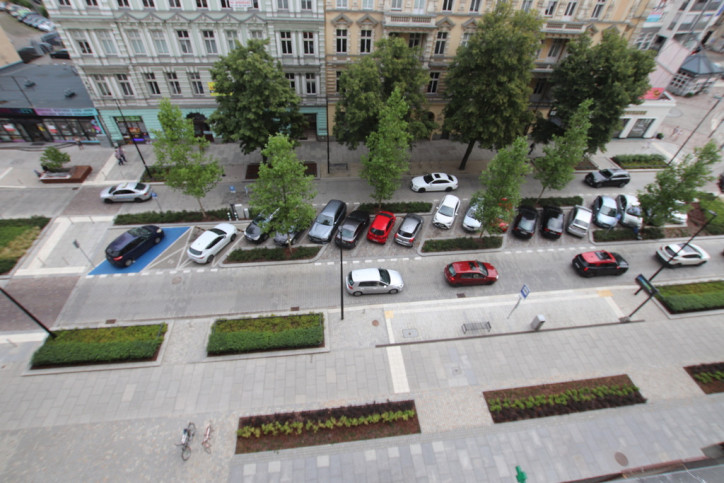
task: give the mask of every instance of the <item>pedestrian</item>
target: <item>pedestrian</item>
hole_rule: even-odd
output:
[[[119,166],[120,165],[124,165],[126,161],[125,155],[123,151],[121,146],[119,145],[116,150],[115,152],[115,156],[118,161]]]
[[[678,125],[673,129],[672,133],[672,137],[675,141],[676,140],[681,132],[681,131]]]
[[[75,139],[75,143],[79,150],[83,150],[83,145],[79,137],[76,137]]]

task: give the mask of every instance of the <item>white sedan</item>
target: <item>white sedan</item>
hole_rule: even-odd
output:
[[[413,191],[422,193],[428,191],[442,191],[449,192],[458,188],[458,179],[453,175],[442,173],[429,173],[422,176],[415,177],[411,181],[410,187]]]
[[[100,195],[101,200],[106,203],[119,202],[139,202],[149,200],[152,196],[151,188],[149,184],[134,182],[129,182],[109,187],[103,190]]]
[[[190,246],[187,251],[189,258],[193,261],[201,264],[210,263],[219,252],[227,245],[236,239],[239,230],[233,225],[228,223],[221,223],[200,235]]]
[[[697,245],[689,243],[677,243],[668,245],[662,246],[656,252],[657,257],[668,267],[675,267],[689,265],[697,266],[706,263],[710,258],[709,254]]]
[[[440,204],[433,218],[432,223],[435,226],[442,229],[449,229],[451,228],[458,213],[460,202],[459,198],[453,195],[446,195]]]

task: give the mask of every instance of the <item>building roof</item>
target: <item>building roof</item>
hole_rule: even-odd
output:
[[[0,108],[63,109],[86,109],[94,107],[90,97],[74,66],[70,64],[52,65],[17,64],[0,69]],[[75,92],[73,96],[66,96],[66,92]]]
[[[687,73],[693,76],[704,76],[721,74],[723,71],[719,66],[710,61],[704,52],[699,52],[699,53],[691,55],[684,60],[679,70]]]

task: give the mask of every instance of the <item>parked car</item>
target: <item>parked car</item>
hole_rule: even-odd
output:
[[[604,275],[620,275],[626,272],[629,267],[625,259],[619,254],[602,250],[581,253],[575,256],[572,261],[573,268],[582,276],[589,277]]]
[[[611,186],[622,187],[630,182],[630,175],[627,170],[619,169],[605,169],[597,171],[590,172],[584,177],[584,181],[589,185],[593,187],[599,188],[603,186]]]
[[[538,211],[534,208],[522,205],[518,209],[518,213],[514,221],[512,233],[517,237],[523,239],[530,239],[535,232],[538,220]]]
[[[66,59],[70,59],[70,55],[67,49],[60,49],[49,54],[51,58]]]
[[[656,254],[660,261],[668,267],[678,267],[691,265],[696,266],[702,265],[707,262],[710,258],[709,254],[705,250],[699,246],[691,243],[676,243],[659,247]]]
[[[263,242],[268,239],[269,235],[266,226],[273,218],[276,213],[276,211],[268,215],[261,213],[255,217],[245,230],[244,237],[250,242],[258,244]]]
[[[460,203],[459,198],[453,195],[446,195],[440,203],[431,223],[437,227],[443,229],[450,229],[452,226],[459,209]]]
[[[540,233],[545,237],[552,239],[559,239],[563,231],[564,217],[562,210],[560,208],[552,206],[548,206],[543,208]]]
[[[460,261],[451,263],[446,266],[443,271],[445,279],[449,284],[454,286],[469,285],[489,285],[495,283],[499,277],[498,273],[494,266],[488,263],[473,260],[471,261]]]
[[[46,20],[35,27],[38,29],[45,32],[52,32],[56,30],[56,26],[55,25],[52,21]]]
[[[643,223],[641,206],[636,196],[620,194],[616,197],[616,201],[619,223],[624,226],[634,229],[640,229]]]
[[[107,261],[117,267],[127,267],[131,265],[142,255],[155,245],[161,242],[165,235],[163,229],[157,226],[151,225],[147,225],[129,229],[109,244],[105,251]]]
[[[144,183],[130,182],[116,185],[104,189],[100,194],[100,199],[106,203],[121,202],[138,202],[150,200],[152,196],[151,186]]]
[[[18,55],[24,63],[28,63],[37,58],[42,56],[35,47],[24,47],[17,50]]]
[[[335,241],[336,245],[345,248],[354,248],[356,245],[359,238],[366,230],[370,223],[370,216],[368,212],[360,210],[354,210],[346,217],[340,226],[335,237]]]
[[[566,231],[570,234],[581,238],[586,236],[592,219],[592,211],[584,206],[576,205],[570,212],[567,219],[566,227]]]
[[[312,225],[308,235],[311,241],[318,243],[327,243],[331,240],[339,226],[345,217],[347,210],[346,205],[343,201],[337,200],[331,200],[320,212]]]
[[[46,34],[41,37],[41,41],[48,43],[55,46],[62,46],[63,44],[59,34],[56,32],[51,32]]]
[[[424,223],[422,217],[415,214],[406,214],[394,237],[395,242],[403,246],[412,247],[416,238],[420,232]]]
[[[444,173],[429,173],[422,176],[414,177],[411,181],[410,187],[413,191],[422,193],[428,191],[444,191],[449,192],[458,188],[458,180],[455,176]]]
[[[299,228],[295,226],[290,229],[289,233],[277,232],[275,234],[273,241],[276,245],[283,247],[296,244],[298,240],[304,232],[306,230],[303,228]]]
[[[592,206],[593,220],[596,225],[603,228],[612,228],[617,224],[618,220],[617,216],[618,214],[616,202],[613,198],[606,196],[598,196],[594,201]]]
[[[187,254],[192,261],[202,264],[211,263],[215,257],[223,248],[236,239],[238,232],[237,228],[233,225],[229,223],[221,223],[210,229],[205,231],[188,247]]]
[[[394,227],[396,221],[396,217],[393,213],[381,211],[377,213],[371,224],[367,233],[367,239],[373,242],[385,244],[389,235]]]
[[[476,218],[475,215],[477,211],[479,205],[476,203],[471,203],[468,208],[463,219],[462,224],[463,229],[469,232],[476,232],[480,231],[481,227],[481,221]]]
[[[355,296],[359,296],[365,294],[379,294],[384,293],[395,294],[403,290],[404,283],[399,272],[381,268],[365,268],[351,271],[348,275],[346,281],[346,286],[347,292]]]

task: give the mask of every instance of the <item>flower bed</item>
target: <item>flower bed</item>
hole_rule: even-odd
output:
[[[483,392],[494,422],[498,423],[558,415],[637,404],[647,402],[626,374],[608,377],[525,387]]]
[[[420,428],[414,400],[396,402],[374,403],[365,405],[341,407],[318,410],[244,417],[239,419],[239,428],[237,432],[236,454],[258,452],[354,441],[419,433]]]
[[[724,393],[724,362],[717,362],[719,363],[704,364],[685,367],[685,369],[689,375],[693,378],[705,394]]]

